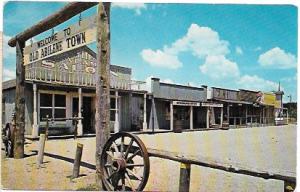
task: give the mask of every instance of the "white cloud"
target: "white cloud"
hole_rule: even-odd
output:
[[[141,14],[141,10],[144,9],[148,8],[147,7],[146,4],[142,3],[112,3],[112,7],[124,8],[125,9],[130,9],[134,10],[137,15],[140,15]]]
[[[281,69],[286,69],[295,68],[297,65],[297,59],[293,54],[286,52],[278,47],[276,47],[260,55],[258,61],[261,66],[266,67],[271,67]]]
[[[168,53],[177,54],[180,52],[187,51],[191,51],[194,55],[199,57],[202,58],[209,55],[225,55],[229,53],[230,52],[228,46],[229,46],[229,42],[224,40],[221,40],[219,36],[218,32],[215,31],[208,27],[202,27],[196,24],[191,24],[186,35],[174,42],[170,47],[166,46],[164,47],[164,51]]]
[[[237,54],[242,55],[243,53],[243,51],[241,47],[237,46],[236,46],[235,50]]]
[[[199,66],[200,71],[204,74],[208,76],[213,79],[221,79],[234,78],[238,77],[240,73],[239,70],[238,66],[236,63],[229,60],[223,55],[220,55],[216,56],[210,56],[206,57],[204,64]]]
[[[259,77],[256,75],[250,76],[252,75],[245,75],[241,77],[240,78],[237,82],[238,87],[242,89],[246,89],[260,91],[266,91],[266,92],[270,91],[274,91],[278,89],[278,84],[272,81],[263,79],[264,78]]]
[[[4,81],[12,79],[14,79],[16,75],[16,72],[14,70],[4,69],[3,70],[3,79]]]
[[[186,34],[181,38],[172,43],[171,46],[165,45],[162,49],[154,50],[150,49],[146,49],[142,50],[141,55],[144,60],[153,66],[162,67],[172,69],[176,69],[182,67],[182,62],[178,59],[178,53],[190,51],[194,55],[200,58],[204,58],[208,56],[217,55],[227,55],[230,51],[228,47],[229,46],[229,42],[220,39],[219,34],[215,31],[208,27],[202,27],[196,24],[191,24]]]
[[[182,67],[182,63],[181,63],[176,55],[169,54],[159,50],[154,51],[150,49],[143,49],[141,53],[142,58],[152,66],[160,67],[165,68],[172,69],[176,69]]]
[[[3,35],[3,52],[4,58],[8,58],[14,56],[15,56],[16,52],[15,47],[10,47],[8,44],[8,42],[12,37],[5,35]]]

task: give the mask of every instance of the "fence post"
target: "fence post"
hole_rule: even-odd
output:
[[[49,127],[49,115],[46,115],[46,122],[45,135],[46,141],[48,139]]]
[[[44,151],[45,145],[45,141],[46,139],[45,134],[40,134],[39,144],[38,149],[40,150],[38,150],[37,165],[40,166],[43,162]]]
[[[191,168],[190,164],[181,163],[180,166],[180,173],[179,188],[179,192],[187,192],[189,191],[190,179],[190,166]]]
[[[79,176],[80,168],[81,158],[82,156],[83,144],[79,143],[77,143],[76,153],[75,155],[74,164],[72,178],[77,178]]]

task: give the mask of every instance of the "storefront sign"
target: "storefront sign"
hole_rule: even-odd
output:
[[[271,93],[261,93],[261,92],[257,95],[257,99],[256,102],[263,105],[275,106],[276,104],[276,98],[275,94]]]
[[[201,103],[201,106],[206,107],[223,107],[223,104],[215,103]]]
[[[89,44],[96,40],[96,16],[91,17],[86,19],[80,22],[66,28],[52,35],[30,45],[24,48],[24,65],[41,60],[41,59],[45,59],[52,56]]]
[[[200,102],[195,102],[181,101],[173,101],[173,105],[188,106],[200,106]]]

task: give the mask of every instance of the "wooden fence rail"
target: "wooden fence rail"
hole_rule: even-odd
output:
[[[189,155],[183,155],[178,153],[159,150],[148,148],[147,149],[148,153],[150,157],[156,157],[175,161],[185,165],[185,167],[188,167],[192,164],[210,168],[224,171],[232,173],[247,175],[267,179],[273,179],[280,180],[284,181],[285,184],[285,191],[289,191],[286,188],[293,188],[294,190],[296,183],[296,176],[287,176],[282,174],[274,173],[270,173],[266,171],[256,170],[248,168],[240,168],[232,165],[210,160],[209,159],[201,158]],[[185,184],[191,179],[189,177],[185,177],[186,181],[182,181],[182,177],[180,177],[180,182],[178,182],[186,187],[179,186],[180,191],[188,191],[189,187]],[[184,174],[189,176],[189,174],[186,174],[187,170],[181,168],[181,170],[180,175]]]

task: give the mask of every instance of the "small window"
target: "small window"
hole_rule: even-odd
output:
[[[40,94],[40,106],[43,107],[52,107],[52,94]]]
[[[66,107],[66,96],[64,95],[55,95],[55,107]]]
[[[110,107],[111,109],[115,109],[116,108],[115,103],[116,99],[115,101],[115,98],[110,98]]]

